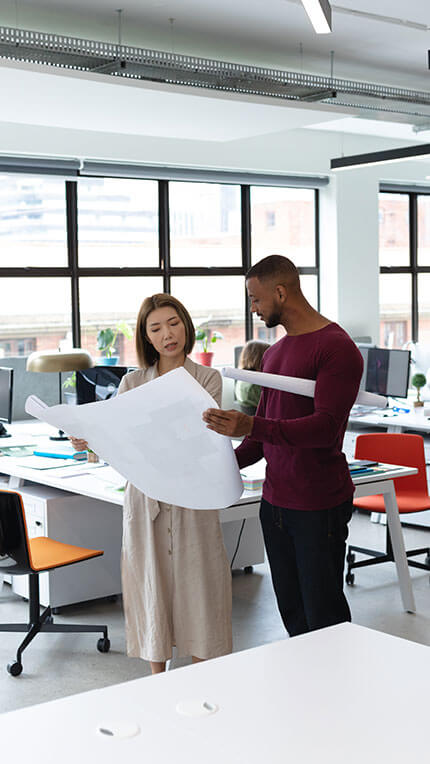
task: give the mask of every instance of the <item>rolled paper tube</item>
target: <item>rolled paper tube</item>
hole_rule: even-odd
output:
[[[315,381],[313,380],[299,378],[261,372],[252,371],[230,367],[224,367],[222,370],[222,376],[269,388],[309,397],[314,397],[315,393]],[[384,396],[363,391],[359,391],[355,404],[372,407],[385,408],[388,404],[388,399]]]

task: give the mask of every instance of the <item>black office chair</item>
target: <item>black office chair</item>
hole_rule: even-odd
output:
[[[25,632],[26,636],[18,648],[16,661],[6,667],[11,676],[19,676],[23,670],[22,653],[39,632],[63,633],[68,632],[78,633],[101,632],[104,636],[97,641],[97,649],[104,653],[110,650],[107,625],[84,625],[54,624],[50,606],[40,614],[39,583],[39,573],[79,562],[103,555],[103,551],[88,549],[62,543],[46,537],[29,538],[21,495],[14,491],[0,490],[0,574],[29,575],[29,624],[0,624],[0,632]]]

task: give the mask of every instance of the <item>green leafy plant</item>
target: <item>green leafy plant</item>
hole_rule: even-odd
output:
[[[97,348],[109,358],[112,356],[115,344],[118,334],[123,334],[128,339],[132,339],[133,333],[131,329],[125,321],[119,321],[114,329],[108,328],[100,330],[97,336]]]
[[[76,373],[75,371],[63,382],[62,387],[65,390],[75,390],[76,386]]]
[[[417,389],[417,403],[423,404],[420,398],[420,389],[425,386],[427,381],[426,376],[422,373],[417,373],[413,375],[411,382],[412,386]]]
[[[196,340],[202,343],[202,352],[206,353],[211,351],[208,351],[208,345],[214,343],[218,340],[224,339],[221,333],[215,331],[211,333],[209,329],[201,327],[197,327],[196,330]]]

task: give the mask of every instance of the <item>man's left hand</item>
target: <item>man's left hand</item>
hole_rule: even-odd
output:
[[[203,419],[207,424],[208,428],[220,434],[232,437],[239,437],[251,434],[253,426],[253,417],[235,410],[209,409],[202,413]]]

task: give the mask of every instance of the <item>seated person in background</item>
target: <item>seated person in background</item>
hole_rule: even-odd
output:
[[[247,342],[243,348],[240,356],[238,365],[240,369],[255,371],[260,371],[263,356],[265,352],[270,346],[268,343],[256,340],[252,340]],[[235,399],[239,402],[241,410],[250,415],[254,415],[260,398],[261,386],[238,380],[235,385]]]

